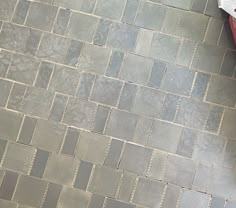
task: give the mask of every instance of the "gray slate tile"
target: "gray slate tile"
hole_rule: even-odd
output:
[[[216,132],[218,131],[221,121],[223,113],[224,108],[217,106],[212,106],[207,120],[207,123],[205,128],[207,131]]]
[[[109,135],[113,137],[125,139],[125,140],[130,141],[134,133],[135,128],[137,123],[138,117],[136,114],[131,113],[117,110],[113,109],[110,116],[106,127],[105,134]]]
[[[160,88],[164,75],[166,72],[166,64],[164,62],[158,61],[159,62],[154,62],[151,73],[149,78],[148,85],[148,86],[154,88],[158,88],[156,89]]]
[[[108,64],[111,52],[111,50],[107,48],[100,47],[95,45],[85,44],[85,45],[81,53],[79,60],[78,67],[80,70],[84,70],[89,72],[93,72],[97,74],[104,74]]]
[[[167,151],[167,152],[176,153],[182,131],[182,127],[176,126],[172,124],[167,123],[158,121],[155,121],[152,128],[149,139],[148,140],[148,145],[159,149]]]
[[[23,52],[27,55],[31,56],[35,56],[38,49],[39,44],[43,33],[41,31],[37,30],[35,30],[31,29],[29,32],[29,36],[26,42],[25,48]]]
[[[96,104],[91,102],[86,101],[74,98],[70,98],[63,118],[63,122],[69,125],[74,126],[80,128],[90,129],[94,122],[94,115],[96,111]],[[77,112],[76,114],[73,112]]]
[[[87,13],[92,13],[96,4],[96,0],[83,0],[83,2],[81,6],[81,9],[80,10]]]
[[[145,176],[147,172],[150,160],[151,160],[152,152],[152,150],[147,148],[131,144],[127,143],[124,148],[123,155],[122,153],[121,160],[119,165],[119,169],[120,169],[131,172],[136,173],[136,174]]]
[[[7,143],[7,141],[5,140],[0,139],[0,162],[2,160],[5,150]],[[1,177],[0,178],[0,185],[2,181],[2,177]],[[0,175],[2,176],[2,171],[0,169]]]
[[[10,21],[10,20],[12,16],[14,11],[15,5],[17,2],[17,0],[11,0],[7,1],[1,1],[0,4],[0,20],[6,21]]]
[[[140,0],[127,0],[125,8],[123,14],[122,18],[122,22],[126,22],[132,24],[134,23],[134,18],[135,20],[136,15]]]
[[[195,172],[196,166],[194,162],[194,161],[191,160],[186,158],[178,157],[173,155],[169,155],[167,160],[166,169],[164,177],[164,181],[170,183],[171,183],[182,186],[182,187],[191,188]]]
[[[13,16],[12,18],[12,22],[19,24],[24,24],[26,17],[30,7],[31,2],[26,0],[20,0],[18,3]]]
[[[196,12],[198,13],[202,13],[202,14],[204,13],[207,1],[208,0],[193,0],[192,3],[192,5],[191,10]]]
[[[71,40],[68,48],[64,62],[66,65],[75,66],[73,67],[77,66],[79,57],[83,46],[83,42],[78,41],[74,40]]]
[[[213,76],[211,80],[207,94],[206,100],[211,102],[223,105],[230,107],[234,107],[234,106],[236,102],[236,95],[235,91],[236,87],[236,80],[229,79],[225,77],[221,76]]]
[[[30,6],[30,7],[26,22],[26,25],[31,27],[47,31],[51,31],[54,21],[55,20],[58,8],[50,5],[43,4],[36,2],[32,2]]]
[[[69,9],[71,9],[79,11],[81,7],[83,0],[54,0],[53,3],[53,5],[60,6],[58,7],[63,7]]]
[[[13,83],[6,80],[4,80],[0,79],[0,90],[1,88],[0,95],[0,105],[1,107],[5,107],[6,104],[10,93],[10,91],[12,87]]]
[[[58,13],[57,17],[55,21],[55,23],[53,27],[53,32],[57,34],[64,35],[66,31],[69,21],[71,15],[71,11],[68,11],[70,10],[60,8],[59,12]]]
[[[36,80],[35,85],[36,87],[40,87],[46,89],[48,86],[49,82],[54,66],[54,64],[46,62],[41,62],[40,67],[39,65],[39,70]]]
[[[110,198],[106,199],[105,206],[104,208],[121,208],[119,207],[126,208],[135,208],[135,205],[126,203],[119,201],[118,201],[114,199],[108,199]]]
[[[108,20],[100,19],[99,24],[98,24],[96,32],[94,36],[93,42],[95,45],[99,45],[103,46],[107,44],[106,43],[108,36],[111,26],[112,22]]]
[[[42,206],[42,208],[56,208],[59,197],[61,192],[62,186],[57,184],[51,183],[49,183],[49,188],[48,186],[47,194],[45,198],[44,202]]]
[[[96,7],[94,12],[96,15],[111,19],[118,20],[120,20],[122,14],[126,3],[126,0],[97,0],[97,2]]]
[[[58,65],[56,65],[53,72],[52,77],[50,81],[49,88],[49,90],[55,91],[70,95],[74,95],[76,91],[77,86],[79,82],[80,75],[78,71],[72,68],[67,67]]]
[[[162,0],[162,3],[167,5],[170,6],[179,8],[183,9],[188,10],[191,8],[191,1],[187,0],[180,0],[176,1],[168,0]]]
[[[123,61],[124,55],[124,53],[117,51],[112,51],[112,53],[109,64],[106,71],[106,76],[110,77],[117,78],[120,72],[120,69]]]
[[[180,188],[180,187],[170,184],[169,183],[166,191],[164,200],[162,206],[164,208],[172,208],[176,206],[177,205],[181,189]]]
[[[151,3],[147,2],[141,2],[139,6],[139,7],[135,21],[135,24],[138,26],[146,28],[155,30],[156,31],[160,31],[163,24],[167,9],[167,8],[161,5]]]
[[[98,106],[95,119],[95,123],[93,128],[92,131],[100,133],[103,133],[107,120],[110,110],[110,108],[108,107],[103,106],[99,105]]]
[[[226,48],[230,48],[235,49],[234,40],[232,35],[231,28],[229,24],[229,21],[225,21],[221,33],[218,45],[221,47]],[[225,11],[224,14],[227,14]]]
[[[96,166],[92,177],[91,182],[88,188],[88,190],[94,193],[96,193],[104,195],[111,197],[115,197],[116,191],[118,187],[122,172],[119,170],[114,169],[106,166]]]
[[[12,57],[13,54],[9,52],[1,50],[0,55],[0,77],[5,77],[9,66],[11,61]]]
[[[153,61],[150,59],[135,55],[130,54],[126,54],[124,59],[123,64],[121,68],[121,71],[119,75],[120,79],[127,80],[125,81],[133,82],[139,84],[145,85],[147,83],[149,76],[151,70],[153,65]]]
[[[111,140],[110,138],[102,135],[89,132],[82,131],[80,134],[79,141],[77,145],[76,154],[76,158],[87,161],[93,163],[102,165],[104,162]]]
[[[158,59],[172,63],[174,63],[176,59],[180,43],[180,39],[175,37],[170,36],[158,33],[154,33],[154,34],[151,45],[149,55],[151,58]]]
[[[0,205],[1,207],[10,208],[18,208],[16,203],[6,200],[4,200],[0,199]],[[20,206],[19,208],[21,208]]]
[[[236,69],[236,52],[231,50],[227,50],[225,54],[225,55],[221,69],[220,74],[231,77],[233,76],[234,72]]]
[[[226,109],[224,115],[220,132],[221,135],[228,137],[235,138],[236,132],[235,126],[236,118],[236,112],[234,110]]]
[[[134,50],[138,34],[139,30],[137,27],[130,25],[126,24],[114,23],[111,28],[110,34],[108,38],[107,45],[113,48],[116,48],[124,50],[130,52]],[[0,42],[1,44],[1,40]]]
[[[219,10],[217,1],[213,0],[208,0],[210,1],[207,1],[206,9],[205,10],[205,14],[209,16],[215,17],[222,18],[226,17],[226,13],[224,13],[220,8]]]
[[[107,78],[102,76],[98,76],[95,80],[95,82],[90,96],[90,100],[100,103],[113,106],[116,106],[118,101],[121,90],[123,84],[124,83],[119,80],[115,80],[110,78]]]
[[[92,42],[94,34],[95,34],[96,28],[98,24],[98,21],[99,19],[93,16],[88,15],[80,13],[72,13],[72,14],[67,30],[66,35],[74,39],[76,39],[88,42]],[[89,28],[88,26],[89,24]]]
[[[78,142],[79,134],[80,136],[80,131],[77,129],[70,127],[67,130],[67,131],[64,142],[61,152],[61,153],[73,156],[75,153],[76,146]]]
[[[105,197],[102,196],[97,194],[93,194],[91,198],[91,200],[89,204],[88,208],[103,208],[103,204],[104,204]]]
[[[159,207],[161,203],[163,192],[164,192],[165,184],[157,181],[149,180],[150,179],[140,177],[138,182],[136,190],[134,194],[133,202],[134,202],[141,205],[154,208],[155,207]]]
[[[159,118],[161,113],[161,109],[165,98],[165,93],[161,91],[156,90],[144,87],[139,87],[137,91],[136,98],[135,98],[132,110],[133,112],[147,116],[156,117],[154,118]]]

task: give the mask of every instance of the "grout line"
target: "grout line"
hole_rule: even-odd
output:
[[[88,191],[88,187],[89,188],[91,183],[94,176],[94,174],[96,166],[97,165],[93,164],[92,170],[91,170],[89,179],[87,185],[86,191]]]
[[[23,25],[27,25],[26,24],[29,14],[31,8],[33,3],[31,2],[33,1],[27,1],[31,3],[30,4],[26,15],[25,19],[23,23]]]
[[[120,177],[119,183],[115,194],[115,198],[117,199],[119,195],[120,189],[123,182],[124,174],[124,170]]]
[[[163,203],[166,196],[166,195],[168,184],[165,184],[165,186],[162,196],[160,204],[160,208],[162,208]]]
[[[48,181],[46,188],[42,201],[41,200],[40,208],[43,208],[46,198],[46,197],[48,193],[49,185],[50,184]]]
[[[10,19],[9,18],[9,23],[12,22],[13,18],[15,13],[20,0],[17,0],[15,6],[14,4],[14,9]],[[5,0],[7,1],[9,0]]]
[[[222,25],[222,26],[219,36],[216,46],[219,47],[220,40],[223,32],[224,26],[226,22],[225,20],[223,24]]]
[[[139,179],[139,176],[137,176],[134,183],[133,190],[130,197],[130,201],[128,202],[132,203],[133,201],[134,195],[136,191]]]

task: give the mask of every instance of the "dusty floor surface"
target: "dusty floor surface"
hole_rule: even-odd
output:
[[[0,185],[0,208],[7,208],[140,208],[236,208],[236,52],[225,14],[218,10],[216,0],[61,0],[0,0]]]

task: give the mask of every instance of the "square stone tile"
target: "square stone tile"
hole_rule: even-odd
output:
[[[112,199],[108,198],[107,200],[106,198],[105,207],[103,208],[121,208],[119,207],[126,208],[135,208],[135,205],[134,204],[130,204],[115,200],[116,199]]]
[[[127,143],[125,146],[123,153],[121,157],[120,166],[119,164],[119,169],[122,169],[128,171],[133,172],[139,175],[146,175],[147,171],[151,158],[152,154],[152,150],[147,148],[131,144]]]
[[[93,194],[91,200],[89,204],[89,207],[87,208],[103,208],[104,200],[105,202],[105,197],[101,195],[97,194]]]
[[[150,208],[160,207],[161,202],[163,193],[164,193],[165,184],[163,183],[145,178],[140,177],[138,181],[138,182],[135,193],[134,194],[133,202],[142,205],[146,207],[152,207]]]
[[[70,38],[82,40],[87,42],[91,42],[95,33],[97,25],[98,25],[98,18],[89,15],[78,13],[72,13],[71,19],[67,29],[66,35],[72,37]],[[89,24],[89,28],[88,26]]]
[[[161,113],[161,109],[165,98],[165,93],[160,91],[144,87],[139,87],[137,91],[136,97],[134,101],[132,111],[136,113],[146,115],[144,116],[149,116],[159,118]]]
[[[109,167],[105,166],[96,166],[92,177],[91,182],[89,186],[88,190],[94,193],[96,193],[111,197],[115,197],[116,191],[118,187],[122,172],[119,170],[113,169]]]
[[[89,102],[87,101],[74,98],[70,98],[63,118],[63,122],[69,125],[74,126],[80,128],[90,129],[94,123],[94,117],[97,107],[95,103]],[[76,111],[76,115],[75,113]]]
[[[53,25],[57,12],[58,8],[53,6],[39,3],[36,2],[32,2],[30,6],[29,12],[28,15],[26,22],[26,25],[31,27],[47,31],[51,31]]]
[[[167,65],[167,70],[165,74],[163,79],[163,83],[161,87],[164,90],[173,93],[183,95],[189,95],[193,82],[195,74],[195,72],[189,70],[189,69],[181,67],[177,67],[174,65]]]
[[[5,106],[7,102],[8,96],[9,98],[10,91],[12,87],[13,84],[10,82],[9,81],[0,79],[0,90],[1,88],[0,95],[0,105],[1,107],[5,107]]]
[[[8,169],[26,174],[29,172],[34,155],[36,153],[36,149],[33,147],[23,145],[14,143],[9,143],[8,147],[7,148],[5,157],[2,166]]]
[[[205,16],[205,15],[192,12],[183,12],[181,18],[178,28],[175,35],[198,41],[203,41],[204,36],[205,34],[209,19],[209,17]]]
[[[30,32],[29,28],[24,27],[9,23],[5,22],[2,27],[2,29],[0,35],[0,47],[9,50],[24,53],[25,48]],[[1,2],[3,2],[2,0]],[[2,15],[2,12],[1,13]]]
[[[126,3],[126,0],[97,0],[97,2],[96,7],[94,12],[96,15],[111,19],[120,20]]]
[[[166,152],[158,150],[154,150],[148,171],[148,177],[158,180],[163,180],[163,178],[166,162],[168,154]]]
[[[50,152],[58,152],[61,146],[61,144],[63,140],[66,129],[66,126],[61,124],[52,122],[50,121],[42,120],[38,120],[37,123],[33,137],[31,144],[35,146],[49,151]]]
[[[117,103],[123,83],[119,80],[115,80],[113,79],[100,76],[98,76],[95,81],[92,92],[91,93],[90,100],[104,104],[109,105],[116,106],[117,104]]]
[[[134,55],[130,54],[126,54],[124,59],[119,77],[124,80],[131,82],[133,82],[139,84],[146,85],[147,81],[148,81],[149,75],[153,65],[153,61],[150,59],[139,56]]]
[[[63,184],[67,185],[72,186],[73,181],[78,164],[78,162],[73,158],[67,156],[56,154],[51,154],[51,155],[48,160],[43,177],[45,179],[58,184]]]
[[[74,95],[78,84],[79,83],[80,73],[76,70],[72,68],[56,65],[53,72],[51,80],[49,85],[49,89],[55,91],[60,92],[65,94]]]
[[[220,134],[227,137],[236,138],[236,130],[235,126],[236,118],[236,111],[234,110],[226,109],[224,115],[220,132]]]
[[[21,175],[23,176],[20,176],[16,190],[14,195],[13,200],[19,203],[24,204],[35,207],[40,207],[42,201],[46,190],[47,184],[47,182],[34,178],[27,176]]]
[[[35,79],[39,67],[39,63],[41,63],[36,59],[18,54],[15,54],[13,57],[7,76],[7,78],[23,83],[32,85]]]
[[[191,188],[195,172],[196,166],[194,162],[194,161],[182,157],[178,157],[173,155],[169,155],[167,161],[165,173],[164,177],[164,181],[178,185],[183,186],[181,187]]]
[[[213,164],[217,164],[219,163],[221,159],[223,154],[224,148],[226,141],[223,137],[217,136],[214,135],[201,133],[197,136],[197,140],[195,145],[192,157],[194,160],[199,161],[204,164],[209,165]]]
[[[179,8],[183,9],[188,10],[191,8],[191,4],[192,2],[188,0],[175,0],[177,1],[169,0],[162,0],[162,3],[167,5],[170,6]]]
[[[133,136],[136,125],[137,124],[138,116],[132,113],[121,111],[113,109],[111,112],[107,125],[105,132],[105,134],[115,137],[124,139],[129,141],[132,137]]]
[[[138,34],[139,30],[137,27],[131,25],[118,23],[113,23],[111,28],[109,37],[107,43],[107,45],[111,47],[121,49],[130,52],[134,50]]]
[[[67,50],[69,42],[69,39],[51,34],[47,33],[44,33],[42,38],[41,43],[38,50],[37,55],[38,58],[46,59],[52,61],[62,63],[65,57]]]
[[[182,127],[177,126],[172,124],[159,121],[154,121],[150,135],[148,141],[148,145],[159,149],[167,151],[167,152],[176,153],[177,149],[180,139],[182,131]]]
[[[109,138],[105,136],[93,133],[82,131],[80,134],[79,141],[77,145],[76,153],[76,157],[82,160],[88,161],[94,163],[103,165],[107,152],[110,142],[110,138]]]
[[[21,114],[9,111],[2,109],[0,109],[0,136],[5,140],[9,140],[16,141],[20,128],[23,118],[23,117]]]
[[[97,74],[104,74],[108,64],[111,52],[111,50],[110,49],[97,46],[88,44],[85,44],[85,45],[82,51],[79,59],[78,68],[81,70],[83,70],[96,73]]]
[[[78,203],[80,207],[81,208],[87,208],[91,199],[92,194],[88,192],[80,191],[82,190],[75,189],[68,187],[63,187],[58,203],[57,207],[60,208],[66,208],[64,207],[73,208],[78,208]]]
[[[177,123],[190,127],[198,129],[203,129],[204,126],[207,120],[210,109],[210,105],[206,103],[204,103],[197,101],[185,98],[183,98],[181,102],[179,110],[177,114],[176,120],[176,124]]]
[[[53,5],[55,5],[59,7],[63,7],[69,9],[71,9],[79,11],[81,8],[83,1],[84,0],[54,0],[53,3]],[[51,1],[53,0],[48,0]]]
[[[168,62],[172,63],[176,63],[175,62],[177,55],[178,50],[180,45],[180,39],[175,37],[170,36],[163,34],[158,33],[154,33],[154,34],[151,45],[149,55],[151,58],[158,59]]]
[[[10,21],[11,18],[13,14],[15,6],[17,2],[17,0],[10,0],[8,1],[1,1],[0,4],[0,20],[6,21]]]
[[[215,45],[198,44],[195,55],[194,56],[192,67],[196,69],[199,69],[203,71],[214,73],[219,73],[220,71],[221,64],[223,60],[224,53],[224,49],[214,46]]]
[[[139,6],[139,7],[135,21],[135,24],[138,26],[146,28],[155,30],[156,31],[160,31],[163,24],[167,8],[161,5],[151,3],[147,2],[141,2]]]
[[[210,197],[211,196],[203,193],[202,193],[191,190],[184,190],[181,196],[179,207],[182,208],[186,208],[190,207],[194,208],[203,207],[207,207],[209,203]]]
[[[235,107],[234,106],[236,102],[236,95],[235,91],[236,87],[236,80],[229,79],[225,77],[221,76],[213,76],[211,80],[207,94],[206,100],[211,102],[231,107]]]

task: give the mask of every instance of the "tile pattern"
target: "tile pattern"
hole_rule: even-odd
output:
[[[49,0],[0,0],[0,207],[9,208],[137,208],[234,208],[236,199],[236,184],[235,180],[236,164],[236,127],[236,52],[225,14],[217,8],[217,0]]]

